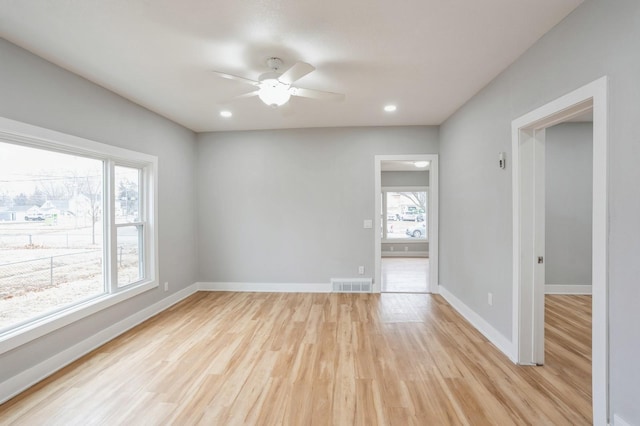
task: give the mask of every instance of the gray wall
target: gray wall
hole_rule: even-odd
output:
[[[565,123],[546,129],[545,161],[545,284],[558,285],[592,285],[592,229],[593,127],[592,123]]]
[[[194,165],[196,152],[195,134],[165,119],[79,77],[0,39],[0,116],[113,145],[159,156],[159,254],[160,282],[169,281],[170,293],[163,292],[162,287],[149,291],[4,354],[0,355],[0,382],[99,332],[112,324],[137,312],[197,281],[197,242],[195,206],[196,202]]]
[[[199,227],[200,277],[202,281],[221,282],[293,283],[328,283],[331,278],[357,277],[357,266],[365,265],[365,276],[374,276],[374,229],[363,229],[363,219],[374,219],[374,154],[432,154],[438,152],[438,129],[434,127],[380,127],[369,128],[314,129],[215,133],[198,135]]]
[[[640,424],[640,370],[636,361],[640,358],[640,327],[634,326],[638,321],[640,263],[637,259],[640,248],[640,201],[636,183],[640,181],[640,129],[637,124],[640,113],[640,48],[640,3],[636,0],[586,0],[583,4],[546,35],[441,126],[440,180],[440,283],[507,337],[511,337],[512,271],[511,167],[501,171],[496,165],[498,151],[511,152],[511,120],[604,75],[609,76],[609,278],[610,380],[611,412],[619,415],[631,424]],[[494,292],[493,306],[487,305],[487,292]]]
[[[381,187],[389,186],[387,187],[402,186],[429,186],[429,171],[383,171],[381,174]]]

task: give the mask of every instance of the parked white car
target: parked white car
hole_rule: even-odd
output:
[[[45,219],[45,215],[42,213],[27,213],[25,217],[24,218],[25,221],[44,221]]]
[[[420,238],[426,236],[426,226],[424,222],[414,227],[410,227],[406,229],[405,234],[413,238]]]

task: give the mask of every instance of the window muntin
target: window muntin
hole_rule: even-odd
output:
[[[67,323],[66,318],[80,318],[83,308],[87,314],[157,286],[155,210],[155,185],[157,161],[154,157],[30,126],[19,124],[19,128],[30,127],[36,137],[12,137],[11,133],[0,131],[0,337],[2,352]],[[30,256],[9,255],[15,245],[16,234],[21,234]],[[27,212],[32,205],[15,209],[16,199],[22,205],[33,200],[36,207]],[[118,268],[117,243],[122,245],[122,267]],[[61,142],[42,139],[39,133],[60,137]],[[0,124],[10,126],[17,122],[0,118]],[[29,324],[45,324],[49,324],[40,331]],[[18,337],[17,332],[24,336],[12,343],[11,336]],[[59,295],[52,294],[51,288],[58,289]],[[15,232],[20,227],[30,232]],[[24,279],[26,272],[33,278]],[[23,270],[21,279],[19,269]]]

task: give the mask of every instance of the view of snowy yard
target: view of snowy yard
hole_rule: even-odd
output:
[[[114,290],[106,280],[105,260],[104,227],[104,161],[8,143],[0,143],[0,334],[5,330],[81,303]],[[111,256],[117,268],[113,286],[121,287],[137,282],[144,277],[141,261],[141,240],[144,233],[142,224],[138,222],[140,170],[116,165],[114,169],[115,229],[115,258]]]
[[[77,227],[74,218],[58,218],[58,223],[49,225],[44,222],[0,222],[0,329],[1,329],[99,295],[104,293],[102,238],[101,231],[96,237],[96,243],[92,244],[92,226]],[[118,277],[125,282],[136,282],[139,275],[137,234],[133,232],[125,238],[119,238],[118,257]],[[101,229],[101,223],[96,228]]]

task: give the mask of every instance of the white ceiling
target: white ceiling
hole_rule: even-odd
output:
[[[583,0],[409,0],[393,2],[374,0],[245,0],[225,1],[199,0],[0,0],[0,36],[53,62],[193,130],[210,131],[314,127],[440,124],[579,4]],[[266,70],[265,60],[273,55],[283,59],[285,68],[300,60],[314,65],[317,70],[298,81],[297,86],[346,93],[346,100],[340,104],[294,97],[290,115],[267,107],[254,97],[220,105],[221,101],[251,90],[250,86],[218,77],[208,71],[218,70],[255,79]],[[398,105],[396,113],[384,113],[382,107],[390,102]],[[229,120],[218,115],[223,108],[234,112]]]

